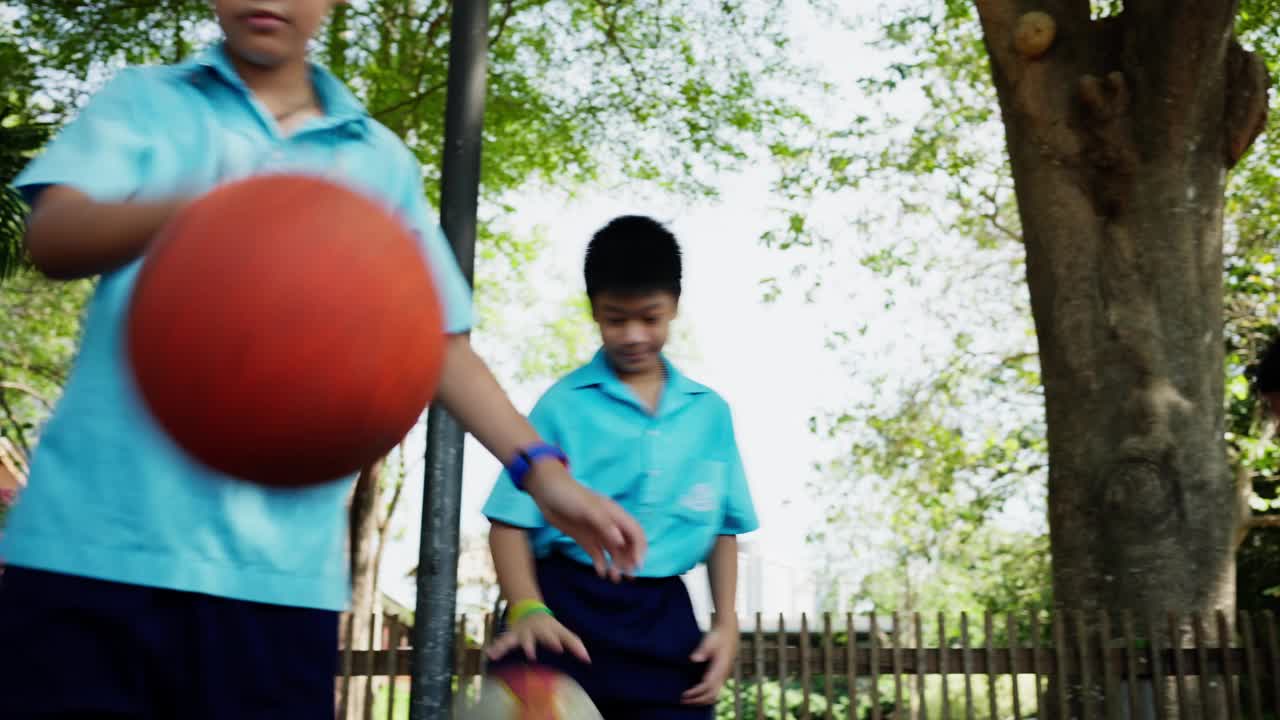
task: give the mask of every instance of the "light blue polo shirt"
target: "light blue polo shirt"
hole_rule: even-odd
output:
[[[566,376],[545,393],[528,417],[544,439],[564,449],[576,479],[616,501],[639,521],[649,541],[649,550],[638,576],[669,577],[684,574],[706,559],[718,536],[744,534],[759,527],[737,445],[728,403],[710,389],[686,377],[664,359],[669,375],[656,412],[651,412],[613,371],[602,350],[590,363]],[[482,510],[489,519],[528,529],[535,556],[544,557],[556,550],[587,564],[590,557],[567,536],[547,524],[532,499],[515,488],[504,471]]]
[[[80,351],[58,407],[42,432],[26,487],[0,541],[0,558],[13,565],[139,585],[160,587],[265,603],[336,610],[346,607],[349,597],[346,505],[353,477],[304,490],[271,490],[225,477],[194,463],[163,435],[140,402],[125,362],[122,325],[140,261],[100,277],[87,311]],[[20,175],[14,184],[31,200],[48,185],[69,185],[103,202],[199,193],[228,180],[277,171],[309,172],[344,181],[395,210],[421,237],[441,294],[449,332],[464,332],[471,326],[470,292],[444,236],[429,216],[419,165],[398,137],[373,120],[339,80],[316,66],[312,78],[326,113],[286,138],[245,87],[219,45],[190,62],[173,66],[126,69],[118,74]]]

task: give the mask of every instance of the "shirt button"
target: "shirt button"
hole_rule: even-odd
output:
[[[647,474],[650,478],[655,478],[661,475],[661,471],[657,469],[650,469]]]
[[[659,431],[655,429],[652,429],[647,432],[648,436],[656,437],[660,435],[660,431]]]

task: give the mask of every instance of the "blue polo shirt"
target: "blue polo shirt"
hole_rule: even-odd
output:
[[[346,507],[353,477],[302,490],[271,490],[225,477],[194,463],[169,441],[143,408],[126,366],[122,328],[140,260],[100,277],[87,311],[80,350],[57,409],[43,430],[31,467],[29,484],[11,513],[0,546],[0,558],[13,565],[107,580],[274,604],[339,610],[349,602]],[[14,184],[32,201],[46,185],[69,185],[102,202],[197,194],[225,181],[276,171],[309,172],[342,181],[395,210],[422,238],[442,297],[448,331],[458,333],[470,328],[470,291],[442,234],[429,215],[419,165],[398,137],[372,119],[340,81],[316,66],[311,75],[325,113],[286,138],[242,82],[219,45],[190,62],[172,66],[127,69],[119,73],[19,176]]]
[[[649,552],[638,576],[669,577],[684,574],[706,559],[718,535],[740,535],[757,529],[758,523],[735,438],[730,410],[726,402],[710,389],[686,377],[664,359],[669,376],[656,412],[651,412],[615,373],[601,350],[590,363],[566,376],[547,391],[528,416],[545,441],[561,446],[569,458],[574,476],[586,485],[618,502],[641,523],[649,542]],[[482,510],[489,519],[528,529],[535,556],[544,557],[556,550],[587,564],[590,557],[567,536],[547,524],[530,496],[515,489],[504,471]]]

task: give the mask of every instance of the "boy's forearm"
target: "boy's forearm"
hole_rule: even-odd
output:
[[[524,529],[495,522],[491,527],[489,541],[496,575],[502,595],[510,604],[528,600],[542,601],[542,597],[537,582],[532,550],[528,540],[527,533]]]
[[[518,412],[485,363],[474,351],[466,335],[453,335],[449,337],[443,374],[437,399],[453,417],[502,463],[509,462],[520,449],[540,440],[539,434],[526,418]],[[537,463],[529,474],[525,485],[532,490],[536,489],[540,476],[539,469],[543,463]]]
[[[70,187],[52,186],[43,191],[33,210],[25,237],[26,247],[37,269],[51,278],[67,280],[95,276],[121,267],[141,256],[156,234],[182,205],[180,201],[125,203],[101,203]]]
[[[720,627],[736,627],[738,622],[736,605],[737,577],[738,564],[737,560],[738,550],[737,537],[730,535],[721,535],[717,539],[707,562],[709,579],[716,616],[716,625]]]

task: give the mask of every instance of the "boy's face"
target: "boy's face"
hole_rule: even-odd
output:
[[[621,375],[645,374],[661,369],[660,353],[667,339],[670,323],[677,313],[677,297],[668,291],[637,294],[624,294],[600,292],[592,300],[593,317],[600,329],[604,349],[615,370]]]
[[[330,11],[346,0],[214,0],[214,9],[231,49],[243,60],[262,67],[274,67],[288,61],[305,57],[308,42],[317,32]]]

